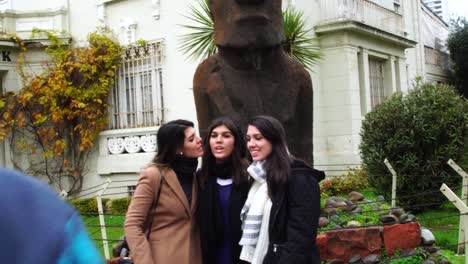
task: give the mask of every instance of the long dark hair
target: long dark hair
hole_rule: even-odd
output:
[[[291,170],[292,157],[289,153],[286,141],[286,134],[283,126],[278,120],[270,116],[259,115],[250,120],[247,124],[257,128],[264,138],[268,140],[272,145],[272,151],[268,156],[265,162],[265,166],[264,166],[267,176],[266,180],[268,187],[268,191],[270,198],[273,198],[287,183]]]
[[[161,167],[171,167],[175,160],[177,155],[177,151],[183,147],[185,138],[185,130],[190,127],[194,127],[193,122],[187,120],[179,119],[168,122],[161,126],[158,131],[157,136],[157,153],[153,159],[152,162]]]
[[[234,137],[234,146],[233,151],[230,157],[230,162],[232,166],[232,179],[235,186],[238,186],[243,183],[248,181],[248,175],[246,170],[249,164],[247,157],[247,152],[245,138],[241,130],[230,117],[222,117],[214,120],[208,129],[208,132],[204,140],[204,154],[202,159],[201,176],[200,180],[202,187],[203,187],[207,180],[216,175],[211,175],[211,169],[215,166],[216,160],[211,150],[210,143],[210,137],[213,130],[218,127],[223,125],[227,127]]]

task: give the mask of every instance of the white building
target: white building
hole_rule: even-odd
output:
[[[437,15],[445,21],[448,21],[449,17],[449,13],[448,2],[450,0],[423,0],[424,4],[425,4]]]
[[[51,29],[63,32],[62,37],[70,39],[81,46],[88,33],[95,30],[97,26],[107,26],[117,33],[121,43],[127,45],[142,39],[150,43],[146,51],[129,48],[123,59],[116,86],[110,98],[112,104],[109,129],[101,133],[93,156],[88,165],[89,171],[83,186],[93,186],[109,177],[116,181],[132,179],[129,183],[122,182],[123,189],[133,185],[138,171],[155,155],[155,139],[158,125],[165,121],[180,118],[196,121],[196,114],[192,92],[192,78],[198,62],[190,61],[178,50],[178,39],[184,32],[179,25],[190,23],[184,16],[188,11],[189,0],[46,0],[33,2],[29,0],[2,0],[0,6],[1,30],[28,38],[33,28]],[[444,46],[448,32],[447,25],[418,1],[382,0],[301,0],[285,1],[284,5],[294,5],[305,13],[316,35],[321,36],[320,44],[324,58],[311,74],[314,88],[314,150],[315,164],[320,165],[320,169],[332,170],[345,164],[359,164],[359,133],[364,115],[387,96],[397,91],[408,92],[415,77],[419,76],[428,81],[446,81],[448,76],[448,61]],[[20,89],[20,81],[15,71],[17,51],[9,41],[0,41],[0,50],[8,55],[0,64],[3,91]],[[5,142],[0,150],[0,165],[11,167],[8,146]],[[39,65],[43,56],[36,55],[35,66]]]

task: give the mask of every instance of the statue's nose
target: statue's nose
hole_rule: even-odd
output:
[[[263,3],[263,2],[267,0],[236,0],[237,3],[241,5],[255,5]]]

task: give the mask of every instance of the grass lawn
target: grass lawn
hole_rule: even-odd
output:
[[[453,216],[459,214],[459,211],[451,204],[445,204],[439,209],[426,212],[417,215],[417,218],[423,228],[425,227],[431,230],[436,239],[436,246],[442,250],[444,256],[453,264],[463,264],[465,260],[465,256],[456,256],[455,254],[457,249],[458,239],[459,216]]]
[[[455,244],[458,244],[458,233],[459,217],[452,217],[457,214],[458,216],[459,212],[452,204],[445,204],[442,208],[419,214],[416,216],[421,225],[431,230],[436,238],[436,246],[442,250],[444,258],[445,257],[454,264],[464,264],[465,256],[455,256],[456,248]],[[83,216],[82,218],[89,233],[96,243],[102,254],[104,254],[101,232],[99,225],[99,218],[96,216]],[[106,216],[105,221],[107,228],[107,238],[116,240],[123,236],[123,228],[124,216]],[[376,196],[372,190],[366,190],[361,192],[368,200],[374,200]],[[109,251],[112,256],[112,245],[117,242],[109,241]],[[401,264],[405,262],[397,262]],[[322,199],[323,204],[325,199]]]
[[[101,252],[104,257],[103,241],[102,240],[101,230],[99,221],[99,217],[95,216],[82,216],[82,219],[90,235],[95,241],[96,245]],[[106,229],[107,233],[107,239],[114,240],[112,239],[118,240],[124,233],[123,229],[123,225],[125,217],[123,216],[105,216]],[[112,246],[117,242],[111,241],[108,242],[109,248],[109,252],[111,258],[112,256]],[[115,225],[117,227],[111,227]]]

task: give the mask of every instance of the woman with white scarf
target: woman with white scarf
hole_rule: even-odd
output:
[[[320,212],[320,192],[318,182],[324,178],[324,173],[312,168],[303,161],[293,158],[288,151],[284,129],[280,122],[271,116],[256,116],[249,123],[246,137],[248,149],[251,155],[253,162],[248,169],[249,174],[254,180],[241,214],[243,233],[239,243],[242,247],[240,259],[255,264],[284,264],[288,263],[301,264],[320,264],[320,257],[315,243]]]

